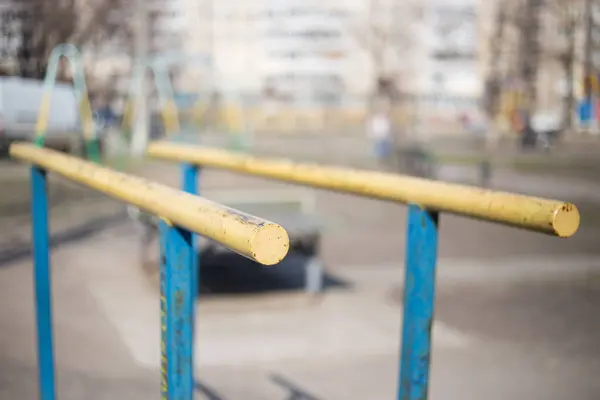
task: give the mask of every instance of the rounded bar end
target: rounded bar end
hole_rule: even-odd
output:
[[[552,222],[552,226],[556,235],[563,238],[566,238],[574,235],[578,229],[580,224],[580,214],[578,209],[573,203],[564,203],[563,205],[555,210]]]
[[[250,245],[252,256],[256,261],[264,265],[270,266],[278,263],[284,259],[289,250],[289,237],[285,229],[280,225],[273,223],[268,223],[260,227],[259,227],[250,241]]]

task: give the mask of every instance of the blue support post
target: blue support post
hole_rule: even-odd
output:
[[[199,173],[199,169],[196,165],[190,164],[182,164],[182,191],[196,195],[199,195],[199,187],[198,183]],[[192,232],[192,245],[194,250],[193,261],[194,268],[191,282],[192,288],[192,292],[194,296],[193,300],[194,304],[198,293],[199,281],[199,262],[200,264],[199,255],[199,250],[197,247],[197,235]]]
[[[161,220],[159,225],[161,253],[160,268],[161,281],[160,285],[161,293],[161,398],[165,400],[193,400],[194,381],[193,348],[193,294],[191,290],[190,280],[192,276],[193,249],[192,244],[192,236],[190,232],[181,228],[172,226]]]
[[[422,209],[416,205],[409,205],[408,212],[408,227],[406,253],[403,326],[398,396],[398,400],[426,400],[428,396],[429,375],[431,351],[431,337],[434,314],[436,262],[437,258],[438,228],[438,213]]]
[[[53,345],[51,293],[51,283],[48,217],[48,203],[46,170],[33,166],[31,170],[31,200],[33,235],[34,276],[37,334],[38,371],[39,387],[39,395],[41,400],[53,400],[55,396],[55,379],[53,349]]]

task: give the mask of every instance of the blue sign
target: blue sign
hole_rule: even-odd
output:
[[[580,123],[585,124],[590,123],[595,117],[595,111],[594,102],[592,98],[586,98],[579,102],[578,108],[578,112],[577,112]]]

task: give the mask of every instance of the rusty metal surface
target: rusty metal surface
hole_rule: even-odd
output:
[[[194,334],[194,303],[195,295],[192,291],[195,285],[189,285],[194,274],[194,249],[192,245],[192,234],[188,231],[175,227],[170,226],[162,220],[160,224],[161,238],[161,263],[160,270],[161,280],[160,284],[161,328],[161,398],[165,400],[177,399],[186,400],[192,400],[194,387],[193,360]]]
[[[414,205],[410,205],[407,237],[407,247],[413,250],[406,253],[405,264],[405,279],[403,323],[401,347],[400,372],[398,383],[398,400],[424,400],[428,399],[431,355],[432,347],[432,329],[434,322],[435,284],[438,242],[438,214],[424,210]]]

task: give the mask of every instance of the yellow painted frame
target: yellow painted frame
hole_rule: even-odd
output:
[[[412,203],[427,209],[447,212],[481,220],[485,220],[562,237],[572,236],[578,229],[580,222],[580,216],[577,207],[571,203],[442,182],[394,174],[345,168],[321,166],[316,164],[298,163],[283,159],[261,158],[226,151],[221,149],[162,142],[150,143],[146,153],[153,157],[174,161],[224,169],[289,182],[407,204]]]
[[[92,110],[85,80],[85,74],[82,60],[80,54],[75,46],[71,44],[62,44],[55,47],[51,52],[48,63],[48,69],[45,77],[44,86],[44,92],[40,108],[36,125],[35,140],[39,145],[43,145],[48,124],[49,114],[51,106],[52,92],[55,85],[58,72],[58,65],[62,57],[66,58],[71,66],[73,74],[74,88],[78,97],[80,118],[83,126],[83,135],[85,140],[89,142],[95,139],[95,133]]]
[[[31,163],[115,198],[134,205],[157,215],[173,224],[183,227],[218,242],[240,254],[265,265],[273,265],[279,263],[285,256],[289,248],[289,238],[287,233],[280,225],[218,204],[197,196],[135,176],[122,173],[55,151],[34,146],[30,144],[18,143],[11,146],[9,155],[19,160]]]

